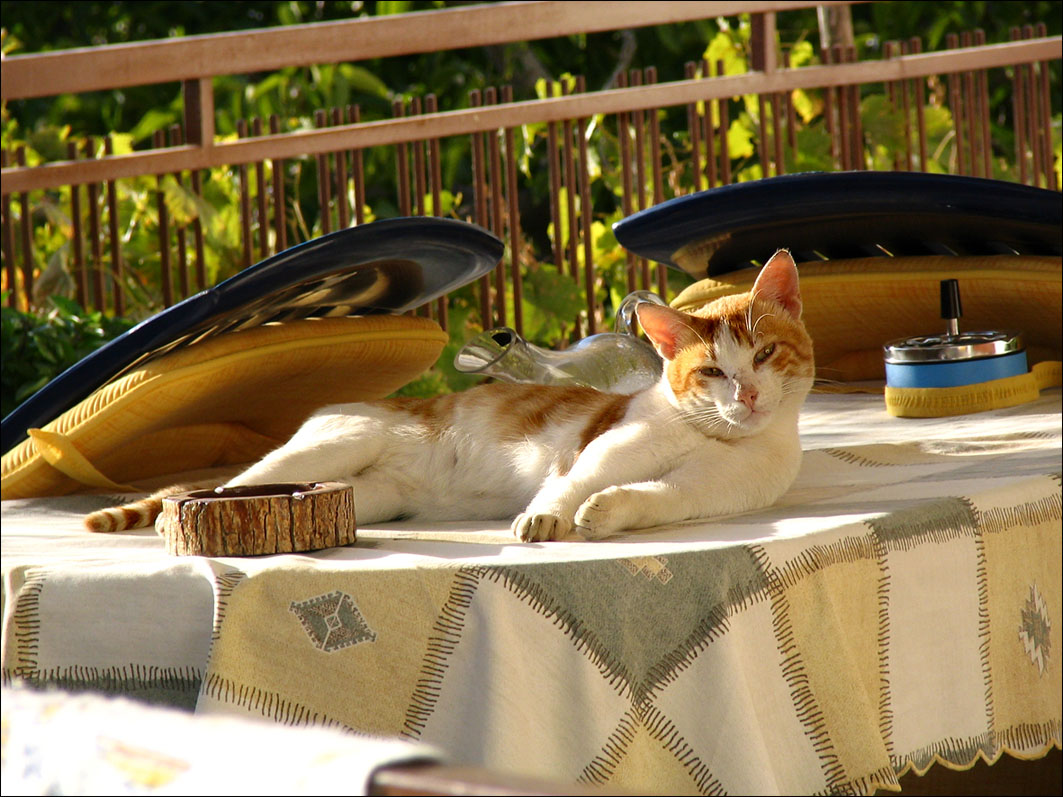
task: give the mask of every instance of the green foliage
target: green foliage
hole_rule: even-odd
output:
[[[22,312],[7,306],[7,295],[5,291],[0,316],[2,356],[2,412],[5,417],[19,404],[69,367],[107,342],[130,328],[133,322],[126,319],[110,318],[99,312],[86,312],[75,302],[60,296],[51,296],[51,310],[39,312]]]
[[[469,90],[511,84],[517,100],[573,89],[577,72],[592,90],[609,87],[619,72],[657,65],[661,82],[682,79],[685,59],[701,54],[714,75],[721,60],[724,74],[741,74],[749,69],[751,28],[748,16],[716,20],[340,64],[285,68],[272,74],[219,76],[214,83],[218,137],[235,138],[238,120],[278,116],[282,132],[311,128],[318,109],[358,105],[363,122],[391,117],[393,102],[435,93],[443,110],[469,106]],[[3,52],[13,53],[418,11],[463,4],[433,0],[208,3],[128,2],[33,3],[12,1],[4,4]],[[118,181],[117,221],[122,244],[122,279],[132,317],[143,317],[162,308],[158,236],[160,195],[174,228],[201,224],[205,238],[207,285],[226,278],[244,265],[238,206],[243,188],[237,168],[205,171],[201,198],[172,176]],[[547,125],[532,123],[515,132],[519,154],[519,192],[526,251],[522,252],[524,334],[531,342],[554,349],[571,343],[586,312],[583,280],[557,270],[548,252],[583,233],[567,216],[567,196],[562,195],[559,230],[550,225]],[[0,125],[4,148],[25,147],[29,164],[65,158],[68,141],[126,130],[112,139],[119,154],[150,146],[153,135],[180,122],[182,102],[178,85],[4,103]],[[990,42],[1007,40],[1010,26],[1045,20],[1049,35],[1060,33],[1060,1],[1027,3],[897,2],[852,5],[858,57],[878,58],[884,42],[922,34],[927,50],[942,47],[946,33],[983,27]],[[587,120],[595,299],[605,309],[597,328],[611,329],[613,311],[627,291],[627,261],[610,228],[621,216],[620,142],[614,118]],[[69,188],[30,193],[36,266],[36,305],[55,313],[48,296],[74,296]],[[408,396],[462,390],[477,379],[456,372],[450,364],[457,349],[482,328],[476,285],[452,294],[449,310],[450,341],[436,368],[401,391]],[[897,153],[905,152],[905,124],[881,86],[862,86],[860,104],[866,162],[871,169],[891,169]],[[797,120],[795,152],[786,151],[786,172],[834,170],[822,92],[809,90],[790,94]],[[765,175],[759,156],[760,105],[752,95],[731,100],[727,136],[733,180],[748,181]],[[323,232],[313,157],[285,160],[290,244]],[[664,200],[695,189],[685,107],[657,111],[664,165]],[[441,213],[459,218],[471,217],[471,144],[468,136],[443,141]],[[363,152],[369,218],[397,215],[394,148],[381,147]],[[937,84],[927,86],[928,171],[955,172],[954,124]],[[1015,180],[1009,85],[1002,69],[988,88],[995,141],[994,176]],[[813,42],[818,33],[815,8],[778,14],[779,40],[794,67],[817,63]],[[1058,60],[1051,63],[1056,174],[1061,170]],[[690,278],[669,271],[670,290],[681,290]],[[653,197],[652,168],[646,155],[647,196]],[[505,298],[508,318],[515,317],[512,287]],[[11,205],[12,222],[19,223],[21,208]],[[649,114],[640,133],[650,142]],[[5,315],[5,381],[9,360]],[[254,208],[257,189],[252,177],[249,190]],[[577,246],[580,275],[585,248]],[[34,384],[34,370],[20,384]],[[101,225],[110,222],[104,205]]]

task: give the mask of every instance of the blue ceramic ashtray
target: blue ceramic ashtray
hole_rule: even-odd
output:
[[[891,388],[935,388],[964,386],[1024,374],[1029,370],[1022,335],[1014,331],[967,332],[956,336],[942,335],[911,338],[890,343],[885,346],[886,381]]]
[[[941,281],[941,316],[948,322],[944,334],[921,336],[891,341],[884,346],[884,354],[887,386],[895,388],[946,388],[975,384],[1025,374],[1029,368],[1022,334],[1013,330],[992,330],[960,333],[957,322],[962,313],[958,281],[951,279]]]

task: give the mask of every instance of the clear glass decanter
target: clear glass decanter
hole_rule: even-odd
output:
[[[636,305],[641,302],[665,303],[657,295],[647,291],[636,291],[625,297],[617,311],[615,332],[600,333],[586,337],[567,349],[556,351],[541,348],[527,341],[509,327],[500,327],[484,331],[467,342],[455,357],[454,368],[465,373],[477,373],[511,382],[588,386],[605,392],[632,393],[650,386],[659,380],[664,365],[652,345],[637,336]]]

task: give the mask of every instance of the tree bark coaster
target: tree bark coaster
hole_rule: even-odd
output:
[[[351,544],[356,541],[356,524],[353,489],[350,485],[334,482],[315,483],[311,482],[228,487],[194,491],[164,498],[159,527],[165,539],[168,553],[177,555],[242,556],[312,551]]]

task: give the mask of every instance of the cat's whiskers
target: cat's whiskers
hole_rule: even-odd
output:
[[[757,319],[751,326],[751,335],[755,341],[757,335],[756,328],[759,323],[765,318],[770,318],[774,317],[774,313],[762,313]]]

